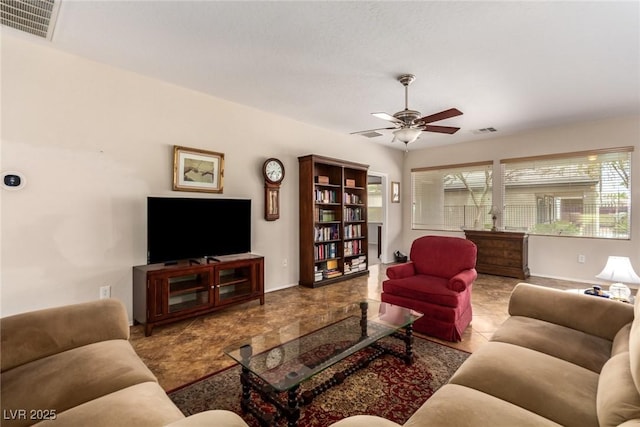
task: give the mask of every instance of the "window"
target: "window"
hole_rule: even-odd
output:
[[[481,162],[477,163],[413,169],[411,173],[412,197],[412,229],[459,230],[463,228],[491,228],[492,222],[489,212],[491,208],[492,192],[492,162]]]
[[[630,221],[631,202],[630,183],[632,146],[598,151],[502,160],[502,173],[504,209],[502,223],[505,229],[523,230],[532,234],[625,239],[630,239]]]

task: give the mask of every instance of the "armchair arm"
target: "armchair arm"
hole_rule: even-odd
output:
[[[473,282],[477,277],[477,271],[474,269],[468,269],[462,271],[450,279],[448,284],[448,288],[452,290],[457,292],[461,292],[468,288]]]
[[[414,263],[410,261],[410,262],[402,264],[392,266],[387,268],[386,272],[387,276],[391,279],[399,279],[408,277],[412,276],[416,274]]]
[[[104,299],[96,301],[40,310],[11,316],[0,319],[0,330],[2,350],[1,367],[2,372],[20,365],[74,348],[101,341],[117,339],[129,340],[129,325],[128,316],[122,303],[115,299]]]
[[[533,318],[564,326],[606,339],[612,340],[621,328],[632,321],[634,317],[633,306],[625,303],[610,301],[604,298],[584,295],[519,282],[513,290],[509,303],[509,315],[514,316],[521,316]]]

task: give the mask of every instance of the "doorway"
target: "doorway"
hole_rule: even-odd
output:
[[[367,178],[367,210],[368,214],[367,218],[368,234],[368,261],[369,265],[378,265],[383,257],[385,241],[384,234],[385,229],[384,225],[386,214],[385,196],[386,178],[383,174],[370,173]]]

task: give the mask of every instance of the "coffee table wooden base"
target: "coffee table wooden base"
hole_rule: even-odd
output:
[[[367,347],[376,350],[368,355],[361,358],[351,366],[335,374],[330,378],[312,389],[300,393],[300,384],[296,385],[285,392],[279,392],[273,387],[265,382],[246,368],[242,366],[241,377],[242,390],[241,407],[245,413],[249,413],[256,418],[262,427],[272,427],[285,418],[289,427],[296,427],[299,420],[302,406],[309,405],[315,397],[334,386],[341,384],[349,376],[369,366],[371,362],[383,355],[388,354],[401,359],[408,365],[413,364],[413,339],[412,324],[404,327],[404,333],[398,331],[390,336],[402,340],[405,344],[405,352],[400,352],[376,342]],[[264,403],[271,405],[274,409],[274,413],[268,413],[262,410],[251,398],[251,391],[255,392]],[[286,392],[286,401],[282,396]]]

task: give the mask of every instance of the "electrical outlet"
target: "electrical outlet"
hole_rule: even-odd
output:
[[[585,263],[586,259],[585,255],[581,254],[579,254],[578,257],[578,263]]]
[[[108,285],[100,287],[100,293],[99,295],[100,299],[104,299],[112,297],[111,296],[111,287]]]
[[[287,258],[284,258],[282,262],[282,267],[285,268],[288,266],[288,262]]]

